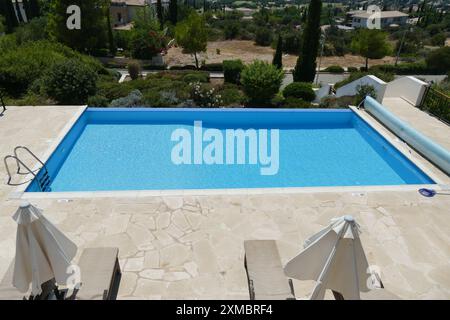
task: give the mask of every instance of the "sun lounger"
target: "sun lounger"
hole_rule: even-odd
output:
[[[252,240],[244,242],[245,254],[245,265],[247,272],[250,297],[251,300],[278,300],[295,299],[292,283],[287,278],[284,273],[279,254],[275,241],[271,240]]]
[[[81,271],[81,286],[75,295],[75,300],[113,300],[116,298],[118,286],[120,280],[121,274],[118,258],[118,248],[88,248],[83,251],[78,264]]]

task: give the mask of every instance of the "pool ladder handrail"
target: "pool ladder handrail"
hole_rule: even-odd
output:
[[[37,179],[38,185],[41,192],[45,192],[48,188],[51,182],[47,167],[30,149],[24,146],[16,146],[14,149],[14,155],[9,155],[4,158],[4,164],[8,174],[8,180],[7,185],[13,185],[11,183],[12,177],[10,169],[7,160],[12,159],[16,160],[17,166],[17,174],[32,174],[35,179]],[[18,156],[17,151],[20,149],[25,150],[36,160],[42,165],[39,169],[34,171],[29,168]],[[42,177],[37,177],[42,169],[44,169]],[[26,169],[26,172],[20,172],[21,166]],[[37,173],[34,172],[37,171]]]

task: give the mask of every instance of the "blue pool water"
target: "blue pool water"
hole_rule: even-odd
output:
[[[425,184],[435,183],[351,110],[209,110],[183,109],[87,109],[79,119],[46,163],[52,181],[49,192],[72,191],[144,190],[167,189],[265,188],[280,187],[346,186]],[[187,164],[177,165],[171,159],[172,148],[178,143],[170,140],[175,129],[185,129],[193,134],[193,121],[202,121],[203,129],[215,128],[225,135],[225,129],[279,129],[279,162],[277,174],[261,176],[261,164]],[[27,191],[40,192],[38,185],[34,180]],[[202,142],[203,148],[209,143]],[[193,162],[194,151],[190,156]]]

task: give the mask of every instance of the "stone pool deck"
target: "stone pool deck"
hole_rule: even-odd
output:
[[[33,199],[32,203],[43,209],[46,216],[80,247],[79,254],[84,247],[103,246],[117,246],[120,250],[120,261],[123,274],[118,299],[248,299],[248,291],[243,259],[243,241],[247,239],[276,239],[284,264],[301,250],[304,239],[326,226],[331,218],[345,214],[354,215],[362,229],[361,238],[370,264],[378,266],[386,288],[405,299],[450,299],[450,195],[438,195],[433,198],[424,198],[415,191],[346,191],[342,189],[337,191],[275,194],[262,194],[183,196],[138,196],[67,198],[59,199]],[[39,156],[44,155],[67,123],[81,107],[11,107],[0,119],[0,157],[10,154],[16,145],[27,145]],[[3,182],[0,186],[0,277],[2,277],[14,257],[16,225],[11,218],[21,200],[9,198],[14,189]],[[313,283],[295,281],[296,296],[301,299],[310,293]],[[428,164],[448,185],[450,180]],[[0,170],[4,178],[7,174],[1,161]]]

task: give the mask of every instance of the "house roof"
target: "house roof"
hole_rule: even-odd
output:
[[[145,6],[146,4],[146,0],[111,0],[112,4],[124,4],[128,6]]]
[[[382,12],[377,12],[379,13],[381,18],[386,18],[405,17],[409,17],[407,16],[409,15],[399,11],[380,11]],[[362,12],[360,13],[356,13],[352,15],[352,17],[361,18],[369,18],[376,12]]]

